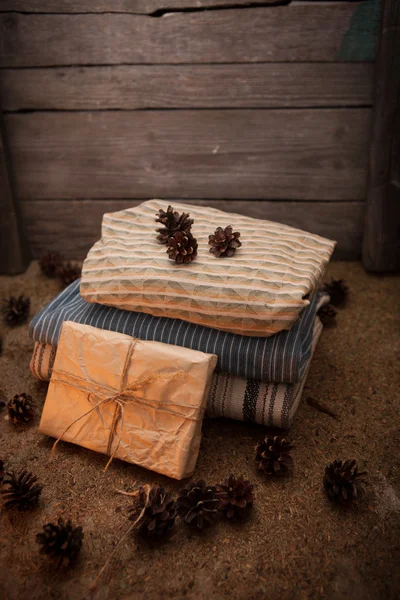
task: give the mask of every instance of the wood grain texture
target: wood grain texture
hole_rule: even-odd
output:
[[[371,104],[374,65],[369,63],[292,64],[288,63],[238,65],[173,65],[52,68],[40,69],[5,69],[0,74],[1,93],[4,110],[11,111],[26,109],[60,109],[67,110],[100,109],[187,108],[231,108],[349,106]]]
[[[26,238],[24,235],[23,229],[16,201],[13,196],[9,173],[9,164],[3,138],[3,133],[2,118],[0,118],[0,227],[0,273],[4,273],[11,274],[23,272],[29,263],[29,252]]]
[[[187,110],[171,111],[41,112],[29,114],[7,114],[6,129],[10,144],[19,198],[25,199],[131,197],[230,198],[332,200],[363,199],[365,191],[370,109],[352,109],[286,110]]]
[[[400,4],[395,0],[385,0],[381,34],[381,43],[377,62],[376,95],[373,120],[368,193],[366,211],[366,221],[363,248],[363,261],[366,268],[373,271],[391,271],[400,269]]]
[[[52,249],[61,251],[72,258],[83,259],[92,245],[100,236],[100,229],[102,217],[105,212],[112,212],[138,205],[142,200],[96,200],[85,200],[43,201],[37,200],[23,203],[22,207],[34,256],[39,257],[47,250]],[[317,202],[287,202],[212,200],[193,200],[188,203],[209,206],[226,211],[235,212],[256,218],[279,221],[336,240],[338,244],[334,256],[337,259],[356,260],[360,257],[363,224],[364,202],[341,202],[337,203]]]
[[[209,8],[210,7],[233,7],[237,5],[243,7],[249,4],[254,5],[264,5],[269,3],[273,4],[276,0],[1,0],[0,5],[0,11],[14,11],[29,12],[52,13],[83,13],[122,12],[142,14],[150,14],[158,10],[169,9],[177,10]]]
[[[0,15],[1,47],[1,67],[11,67],[113,64],[126,63],[196,63],[302,61],[334,61],[350,23],[352,15],[358,3],[350,2],[297,4],[267,8],[238,9],[189,13],[175,13],[159,18],[129,14],[76,14],[64,15],[4,13]]]

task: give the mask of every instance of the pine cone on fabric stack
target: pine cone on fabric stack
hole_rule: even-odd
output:
[[[210,247],[209,252],[213,254],[217,257],[230,257],[234,255],[237,249],[242,245],[239,239],[241,233],[237,232],[233,232],[232,226],[228,226],[224,229],[219,226],[212,235],[209,235],[209,242]]]
[[[64,522],[60,517],[57,524],[49,523],[43,526],[43,533],[36,534],[36,541],[41,546],[40,553],[49,555],[51,557],[56,557],[60,559],[58,565],[59,567],[64,561],[68,564],[76,558],[81,549],[84,535],[82,527],[75,527],[71,521]]]
[[[64,286],[65,287],[69,286],[70,284],[80,278],[82,269],[80,265],[69,261],[61,264],[57,267],[56,274],[59,279]]]
[[[201,481],[188,483],[184,488],[180,490],[177,502],[178,510],[178,514],[183,518],[186,523],[196,526],[200,530],[206,525],[212,524],[216,519],[218,515],[218,510],[220,502],[217,494],[217,490],[215,486],[208,486],[203,479]]]
[[[42,490],[42,486],[36,483],[37,479],[33,474],[24,470],[17,475],[13,472],[5,474],[3,481],[3,486],[9,489],[3,489],[1,492],[4,497],[6,507],[15,507],[22,511],[32,507],[37,504]]]
[[[336,460],[326,466],[323,482],[324,487],[330,499],[341,504],[349,504],[358,499],[364,490],[362,479],[367,473],[358,471],[356,460],[348,460],[344,461]]]
[[[30,309],[30,298],[23,295],[17,297],[12,296],[7,300],[3,301],[3,311],[4,320],[7,324],[11,326],[15,325],[20,324],[26,321],[29,315]]]
[[[49,278],[55,278],[57,275],[57,269],[62,263],[64,259],[60,253],[56,252],[48,252],[40,258],[39,264],[41,272]]]
[[[10,419],[16,424],[23,424],[31,421],[35,414],[35,404],[31,396],[25,393],[21,393],[23,394],[16,395],[9,401],[7,407]]]
[[[177,512],[177,508],[176,503],[172,495],[163,488],[158,485],[150,486],[142,486],[138,491],[136,502],[128,509],[130,515],[128,519],[136,523],[135,528],[140,534],[150,538],[161,537],[168,533],[174,525]]]
[[[326,283],[324,287],[326,291],[329,295],[331,304],[335,306],[339,306],[345,303],[348,297],[349,289],[344,280],[336,280],[332,279],[330,283]]]
[[[188,264],[196,258],[198,245],[196,240],[190,232],[177,231],[173,236],[168,239],[167,248],[168,257],[173,260],[178,264]]]
[[[158,217],[155,221],[163,224],[164,226],[156,230],[158,233],[157,239],[162,243],[167,244],[169,238],[179,231],[186,233],[190,232],[193,221],[190,217],[190,213],[185,213],[179,214],[176,210],[175,212],[170,204],[166,212],[161,208],[156,215]]]
[[[256,459],[258,469],[263,471],[269,475],[278,475],[287,473],[293,464],[293,460],[289,452],[295,447],[279,436],[266,436],[264,441],[259,442],[256,448]]]
[[[223,511],[227,518],[230,519],[237,517],[242,518],[246,516],[254,501],[253,490],[253,484],[248,480],[244,480],[243,475],[238,478],[231,474],[228,479],[225,480],[224,484],[217,485],[217,492],[220,503],[220,510]]]
[[[327,304],[319,308],[317,312],[318,317],[320,318],[322,323],[324,327],[328,327],[332,326],[336,324],[336,319],[337,311],[331,304]]]

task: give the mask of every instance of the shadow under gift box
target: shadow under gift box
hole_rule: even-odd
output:
[[[130,336],[67,321],[63,325],[50,383],[39,428],[42,433],[139,465],[176,479],[188,478],[194,471],[200,447],[202,423],[211,381],[217,359],[214,355],[158,342],[138,340]]]

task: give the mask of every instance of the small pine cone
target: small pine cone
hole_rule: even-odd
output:
[[[237,249],[242,245],[239,239],[241,233],[237,232],[233,232],[232,226],[228,226],[224,229],[218,226],[213,235],[209,235],[209,244],[211,247],[208,251],[218,257],[230,257],[234,255]]]
[[[7,407],[10,419],[16,424],[21,424],[26,423],[32,420],[35,414],[35,404],[31,396],[25,393],[21,393],[23,394],[16,395],[8,402]]]
[[[289,452],[295,447],[280,436],[266,436],[264,441],[259,442],[256,448],[256,459],[258,469],[263,471],[269,475],[278,475],[287,473],[293,464],[293,460]]]
[[[250,481],[246,480],[241,475],[238,479],[231,474],[228,479],[226,479],[224,484],[217,485],[217,491],[220,502],[220,509],[224,512],[228,519],[236,517],[244,518],[251,507],[254,500],[253,491],[253,485]]]
[[[219,502],[216,486],[208,486],[202,479],[201,481],[188,483],[184,488],[180,490],[177,502],[178,508],[178,514],[183,518],[186,523],[194,525],[199,529],[202,529],[204,525],[211,525],[216,519],[218,514]]]
[[[129,520],[136,522],[135,529],[142,535],[149,538],[160,538],[169,532],[174,525],[177,512],[176,503],[172,495],[163,488],[158,485],[151,486],[143,486],[138,490],[136,502],[128,509],[130,515]]]
[[[337,311],[331,304],[327,304],[319,308],[317,314],[321,320],[324,327],[332,326],[336,324],[336,319]]]
[[[57,252],[48,252],[47,254],[43,255],[39,262],[39,265],[42,273],[49,278],[55,278],[57,275],[57,270],[64,260],[62,255]]]
[[[341,280],[336,280],[332,279],[330,283],[326,283],[324,287],[326,291],[330,297],[330,301],[332,305],[337,306],[344,304],[346,301],[349,293],[349,289],[344,280],[340,279]]]
[[[4,320],[7,324],[12,326],[15,325],[20,324],[26,321],[29,315],[30,309],[30,298],[23,295],[16,297],[12,296],[7,300],[3,300],[3,310]]]
[[[186,233],[190,232],[193,223],[193,219],[190,219],[190,213],[185,213],[179,214],[178,212],[173,210],[172,206],[169,205],[166,212],[161,208],[156,215],[158,217],[155,221],[163,224],[165,226],[157,229],[158,234],[157,238],[161,243],[167,244],[169,238],[179,231]]]
[[[36,541],[41,546],[40,553],[59,558],[59,567],[64,561],[68,564],[76,558],[81,548],[84,535],[82,527],[74,527],[71,521],[64,522],[60,517],[57,524],[49,523],[43,526],[43,533],[36,534]]]
[[[324,487],[330,499],[342,504],[348,504],[357,500],[364,490],[363,483],[360,479],[364,477],[366,473],[358,471],[356,460],[348,460],[344,462],[339,460],[336,460],[326,466],[323,482]]]
[[[42,490],[42,486],[36,483],[38,479],[32,474],[24,470],[17,475],[14,473],[6,473],[3,480],[3,486],[9,489],[3,489],[1,492],[4,497],[6,507],[15,507],[21,510],[25,510],[37,504]]]
[[[177,231],[173,236],[168,239],[167,248],[168,257],[173,260],[178,264],[188,264],[196,258],[198,245],[196,240],[190,232],[185,233],[181,231]]]
[[[56,272],[57,276],[65,287],[69,286],[72,283],[81,277],[81,273],[82,269],[80,265],[67,261],[69,262],[65,262],[58,266]]]

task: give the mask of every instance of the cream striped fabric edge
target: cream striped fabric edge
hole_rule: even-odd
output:
[[[250,336],[270,336],[284,329],[290,329],[301,311],[310,302],[303,297],[314,292],[322,276],[335,246],[335,242],[281,224],[259,220],[211,208],[174,203],[174,210],[189,212],[194,220],[192,231],[199,243],[198,256],[191,265],[177,265],[168,259],[165,246],[157,242],[155,216],[159,208],[167,209],[168,201],[152,200],[131,209],[103,215],[102,238],[91,249],[84,263],[81,284],[81,293],[85,300],[162,317],[178,318],[196,324]],[[243,245],[232,258],[217,259],[209,253],[208,236],[219,225],[231,225],[240,231]]]

